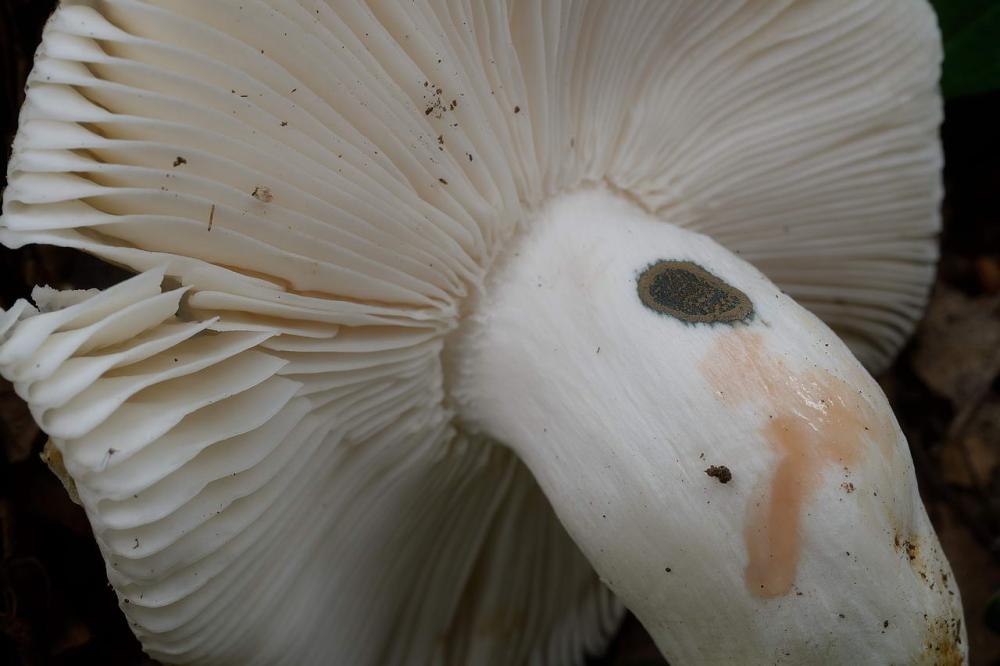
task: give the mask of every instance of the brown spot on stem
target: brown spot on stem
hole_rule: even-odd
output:
[[[943,557],[933,540],[927,541],[914,534],[904,538],[898,531],[894,537],[894,547],[899,554],[904,557],[914,574],[921,579],[930,590],[937,590],[939,594],[948,595],[954,594],[949,585],[949,578],[946,571],[933,568],[934,563],[942,561]]]
[[[720,483],[725,484],[732,480],[732,474],[728,467],[724,466],[717,466],[713,465],[706,469],[705,473],[710,477],[716,478]]]
[[[859,390],[825,370],[791,371],[783,360],[765,348],[760,334],[737,329],[722,336],[700,365],[703,374],[718,392],[720,401],[733,405],[750,402],[759,404],[769,417],[759,431],[777,455],[777,463],[770,481],[766,501],[749,502],[747,526],[744,535],[749,559],[745,574],[746,583],[753,594],[763,597],[782,596],[792,590],[801,553],[801,529],[805,505],[812,499],[823,480],[822,471],[827,467],[848,468],[862,458],[868,438],[890,447],[896,436],[894,425],[887,413],[876,409]]]
[[[918,559],[919,553],[918,545],[909,540],[903,541],[901,550],[905,552],[906,556],[910,562],[914,562]]]
[[[961,618],[940,618],[936,620],[928,619],[923,644],[924,650],[918,663],[936,666],[961,666],[964,662],[962,644],[962,629]]]

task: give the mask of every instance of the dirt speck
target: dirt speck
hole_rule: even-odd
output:
[[[273,195],[268,187],[260,185],[257,185],[251,194],[254,198],[264,203],[270,203],[273,199]]]
[[[424,104],[424,115],[428,116],[432,116],[436,119],[442,119],[445,113],[456,110],[458,103],[457,98],[449,101],[443,97],[443,89],[428,81],[424,81],[423,86],[427,90],[427,94],[423,94]]]
[[[187,164],[187,160],[183,157],[181,156],[177,156],[174,161],[173,163],[173,167],[177,167],[182,165]]]
[[[924,649],[920,663],[938,666],[959,666],[963,665],[962,629],[961,618],[940,618],[935,620],[928,620],[924,640]]]
[[[705,470],[705,473],[709,476],[717,479],[721,484],[726,484],[732,480],[732,473],[728,467],[719,465],[712,465]]]
[[[894,547],[899,553],[904,553],[910,562],[915,562],[918,558],[920,553],[918,543],[916,539],[905,538],[897,532],[894,537]]]

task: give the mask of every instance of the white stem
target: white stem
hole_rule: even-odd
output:
[[[639,617],[673,663],[915,663],[944,649],[962,658],[965,647],[957,589],[919,498],[906,443],[877,384],[826,326],[791,300],[759,272],[706,237],[682,230],[648,215],[605,190],[573,194],[551,204],[504,258],[460,343],[455,395],[464,423],[511,446],[532,470],[567,529],[605,581]],[[676,261],[678,281],[661,283],[661,297],[680,284],[711,286],[704,294],[686,294],[672,314],[655,310],[639,296],[643,271],[661,261]],[[749,299],[751,311],[723,318],[694,311],[713,298],[713,289]]]

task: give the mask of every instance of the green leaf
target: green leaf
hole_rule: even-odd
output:
[[[948,99],[988,92],[1000,89],[1000,0],[931,0],[938,15],[944,46],[944,59],[942,81],[943,94]]]

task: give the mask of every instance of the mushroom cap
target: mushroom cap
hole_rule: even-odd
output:
[[[927,3],[903,0],[880,3],[757,2],[733,7],[696,2],[636,3],[625,11],[605,3],[491,2],[479,7],[383,2],[370,7],[318,2],[149,3],[64,1],[47,28],[35,62],[9,169],[2,239],[11,247],[35,241],[76,247],[139,270],[166,263],[170,275],[200,292],[223,290],[230,299],[207,298],[199,310],[253,312],[265,306],[231,301],[235,295],[266,303],[282,293],[299,308],[334,311],[329,318],[350,326],[374,318],[451,324],[470,285],[475,285],[528,210],[554,195],[589,182],[606,182],[670,223],[708,234],[758,268],[837,331],[868,366],[877,370],[889,360],[921,314],[936,255],[941,156],[936,133],[942,114],[936,86],[941,55],[934,17]]]
[[[445,347],[497,258],[531,213],[557,194],[602,182],[668,223],[705,233],[750,262],[835,329],[870,369],[886,364],[919,318],[933,271],[940,195],[939,37],[929,5],[916,1],[711,3],[403,2],[65,0],[48,23],[33,68],[9,167],[0,238],[9,247],[38,243],[75,247],[141,274],[100,294],[35,295],[54,309],[43,314],[21,301],[0,319],[0,364],[62,455],[107,561],[108,574],[137,635],[151,654],[169,662],[304,662],[337,656],[336,663],[380,663],[442,652],[467,663],[512,663],[539,654],[567,662],[600,645],[621,612],[546,506],[529,473],[506,451],[454,428]],[[557,565],[539,590],[528,583]]]

